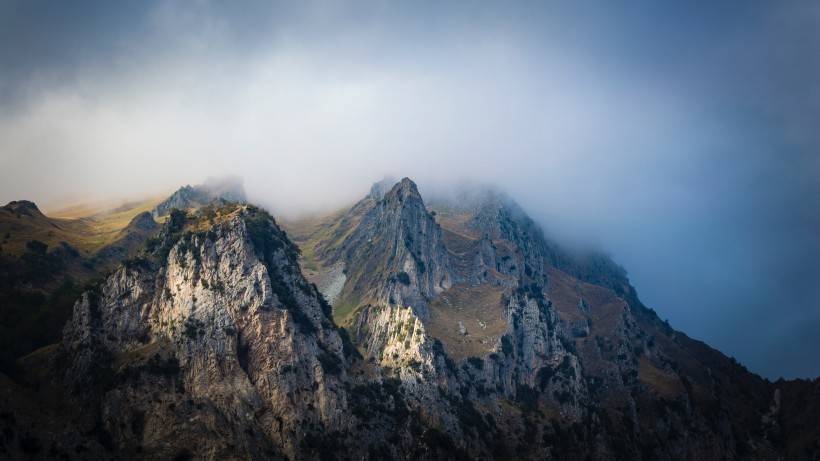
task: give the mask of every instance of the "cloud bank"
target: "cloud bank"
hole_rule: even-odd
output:
[[[754,371],[770,376],[820,376],[820,338],[820,167],[817,122],[820,118],[820,7],[811,2],[704,5],[567,5],[475,3],[459,4],[364,2],[251,3],[237,6],[216,2],[160,2],[148,3],[83,2],[61,5],[5,1],[0,13],[0,202],[24,198],[46,205],[99,197],[122,198],[159,193],[218,174],[241,175],[251,198],[286,216],[350,204],[384,175],[414,177],[424,192],[465,180],[495,183],[517,199],[549,232],[569,243],[603,247],[627,268],[644,301],[680,329],[738,358]]]

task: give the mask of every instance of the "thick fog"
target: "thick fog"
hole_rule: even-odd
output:
[[[0,202],[28,198],[49,209],[80,201],[136,198],[170,192],[178,186],[225,174],[243,176],[249,196],[281,216],[309,213],[350,204],[384,175],[415,178],[424,194],[467,180],[496,184],[517,200],[548,232],[568,244],[603,248],[627,269],[642,299],[675,327],[735,357],[752,370],[771,378],[820,375],[820,132],[820,5],[815,2],[679,2],[661,7],[658,2],[528,3],[348,2],[344,1],[242,4],[227,2],[70,2],[0,1]]]

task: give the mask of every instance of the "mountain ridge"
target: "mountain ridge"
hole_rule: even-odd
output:
[[[213,204],[224,204],[232,202],[245,203],[247,199],[242,181],[239,177],[223,177],[219,178],[210,178],[203,183],[194,186],[186,185],[178,189],[166,199],[156,205],[151,212],[156,219],[168,215],[172,209],[179,209],[184,210],[202,207]]]
[[[818,430],[809,424],[818,414],[817,381],[768,382],[706,345],[672,329],[640,302],[623,269],[601,254],[579,258],[560,249],[512,200],[492,193],[479,200],[427,205],[415,184],[406,177],[389,188],[380,183],[350,209],[308,222],[283,225],[254,205],[213,202],[184,211],[171,209],[159,230],[144,240],[143,247],[79,297],[59,343],[20,359],[21,372],[10,379],[0,374],[0,406],[12,438],[0,445],[13,458],[48,452],[92,458],[365,459],[773,459],[812,459],[820,449]],[[133,226],[152,228],[153,218],[137,215]],[[322,293],[337,289],[331,306]]]

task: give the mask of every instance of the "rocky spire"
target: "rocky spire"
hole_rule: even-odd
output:
[[[441,240],[441,230],[431,214],[427,210],[415,183],[408,178],[404,178],[387,191],[362,218],[359,224],[342,245],[345,264],[348,269],[348,284],[345,288],[347,301],[356,303],[373,302],[411,306],[424,316],[424,309],[428,300],[449,287],[453,281],[449,258]]]
[[[20,200],[18,201],[11,201],[6,205],[2,207],[2,209],[11,213],[15,214],[19,216],[25,215],[26,216],[43,216],[42,212],[39,209],[35,203],[27,200]]]

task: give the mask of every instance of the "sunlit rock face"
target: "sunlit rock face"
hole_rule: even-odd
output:
[[[348,425],[346,395],[342,387],[346,369],[341,340],[317,291],[302,278],[296,263],[297,251],[267,214],[252,208],[238,207],[232,212],[217,216],[218,223],[181,223],[177,233],[169,226],[160,244],[158,264],[146,259],[122,266],[94,290],[86,293],[76,306],[74,316],[65,329],[63,347],[70,362],[64,377],[79,399],[100,398],[104,425],[121,448],[137,443],[146,452],[169,454],[196,446],[196,454],[245,454],[260,458],[269,450],[294,457],[302,440],[314,430],[341,430]],[[113,364],[107,371],[123,382],[102,395],[86,395],[87,386],[99,385],[100,368]],[[135,414],[143,414],[142,438],[137,441],[116,429]],[[178,425],[179,410],[192,403],[196,422]],[[226,438],[207,436],[213,429],[226,433]]]
[[[750,450],[743,427],[759,427],[758,414],[768,401],[764,382],[712,351],[671,330],[639,302],[622,269],[602,254],[570,254],[545,237],[542,230],[509,198],[489,190],[426,207],[413,183],[406,179],[389,188],[377,183],[368,196],[338,218],[335,235],[311,243],[322,249],[319,260],[329,264],[343,260],[348,277],[339,302],[348,314],[343,319],[366,361],[380,366],[382,375],[400,380],[407,406],[417,409],[424,423],[441,428],[473,456],[499,457],[502,452],[524,458],[595,459],[638,459],[713,458],[749,449],[758,459],[773,459],[776,449],[762,440]],[[727,394],[692,393],[698,387],[709,388],[727,378],[716,375],[736,376],[762,392],[748,402]],[[696,409],[698,405],[722,404],[745,416],[721,420]],[[644,444],[641,433],[661,434],[663,442]],[[419,265],[443,275],[425,279]],[[700,360],[713,364],[704,376]],[[487,442],[488,432],[505,442]],[[670,408],[687,408],[680,415]],[[734,430],[724,424],[733,419]],[[684,432],[689,441],[677,438]]]
[[[21,361],[44,399],[10,398],[9,382],[0,379],[0,403],[25,441],[4,452],[23,458],[31,447],[30,427],[42,427],[36,438],[56,453],[79,453],[94,459],[613,459],[782,459],[784,453],[811,453],[811,446],[789,438],[789,428],[808,441],[814,432],[795,423],[815,413],[812,403],[810,385],[766,382],[705,345],[674,330],[641,304],[622,270],[602,254],[574,255],[554,244],[510,199],[489,191],[465,200],[425,204],[414,183],[407,178],[393,185],[380,184],[350,209],[299,229],[304,255],[267,212],[246,204],[211,204],[189,211],[170,210],[159,233],[151,233],[138,256],[124,262],[78,299],[60,342]],[[333,301],[333,307],[303,275],[310,272]],[[144,216],[135,223],[152,227]]]
[[[330,261],[343,261],[348,275],[347,285],[342,295],[345,302],[386,304],[412,307],[419,317],[427,318],[426,306],[429,300],[451,286],[454,280],[450,259],[441,239],[441,230],[433,217],[427,210],[415,184],[406,178],[383,193],[384,186],[374,185],[374,191],[355,207],[361,214],[355,225],[337,247],[326,250]]]

